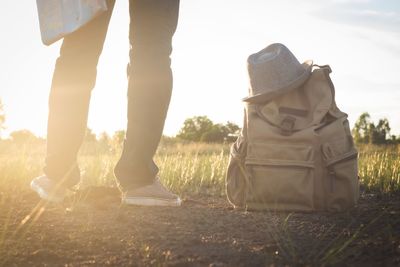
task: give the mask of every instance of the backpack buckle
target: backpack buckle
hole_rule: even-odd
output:
[[[281,122],[280,127],[281,125],[282,134],[285,135],[291,135],[293,133],[293,129],[295,125],[296,118],[290,116],[286,116]]]

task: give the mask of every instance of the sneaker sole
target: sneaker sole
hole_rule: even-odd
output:
[[[33,181],[32,181],[30,185],[31,189],[37,193],[41,199],[51,202],[56,203],[61,203],[64,199],[65,198],[51,196],[50,194],[49,194],[39,186]]]
[[[128,205],[147,206],[172,206],[176,207],[177,206],[181,206],[181,199],[179,198],[172,200],[166,199],[148,198],[138,197],[134,198],[130,197],[131,198],[125,198],[123,199],[123,203]]]

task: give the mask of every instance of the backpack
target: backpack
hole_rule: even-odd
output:
[[[261,210],[303,211],[307,212],[324,210],[329,211],[342,211],[347,210],[355,206],[359,197],[359,187],[357,163],[357,153],[350,130],[347,115],[338,109],[335,102],[335,90],[330,78],[331,68],[327,65],[323,66],[313,65],[314,69],[306,82],[301,86],[277,96],[265,103],[245,103],[243,128],[237,140],[231,147],[226,180],[226,192],[229,201],[234,207]]]

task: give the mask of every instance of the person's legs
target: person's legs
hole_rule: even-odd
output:
[[[66,187],[70,187],[79,182],[80,174],[77,164],[77,154],[85,135],[91,91],[95,84],[96,76],[97,63],[102,50],[109,22],[112,12],[114,6],[115,0],[107,0],[108,10],[80,29],[64,38],[55,67],[49,100],[49,109],[47,139],[47,152],[44,170],[45,175],[51,180],[56,181]]]
[[[130,16],[131,20],[130,27],[130,63],[128,67],[128,123],[126,137],[121,157],[115,168],[115,174],[122,188],[127,189],[153,183],[159,169],[152,160],[155,153],[161,137],[172,91],[172,74],[170,66],[170,55],[172,51],[172,38],[176,29],[179,10],[179,0],[130,0]]]

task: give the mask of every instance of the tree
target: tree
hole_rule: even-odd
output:
[[[1,131],[6,128],[4,126],[5,120],[4,108],[1,100],[1,99],[0,100],[0,133],[1,135]]]
[[[369,113],[365,112],[360,115],[360,116],[356,122],[352,131],[354,138],[355,142],[358,143],[369,143],[370,135],[370,128],[371,126],[370,117]]]
[[[240,127],[236,124],[228,121],[225,126],[226,128],[226,134],[227,132],[226,138],[228,142],[232,142],[236,141],[236,140],[238,136],[240,131]]]
[[[226,124],[214,124],[208,117],[204,116],[196,116],[191,118],[186,119],[182,128],[177,136],[179,138],[190,141],[213,142],[217,142],[221,143],[226,141],[231,142],[235,141],[238,133],[240,129],[237,125],[231,122],[227,122]]]
[[[98,143],[100,147],[103,151],[108,151],[110,148],[111,139],[107,133],[106,132],[102,132],[99,137]]]
[[[10,134],[10,136],[13,141],[14,142],[20,144],[30,143],[39,140],[33,133],[28,130],[22,129],[24,130],[21,130],[15,131]]]
[[[389,122],[387,118],[382,118],[384,119],[380,119],[378,122],[377,128],[378,130],[381,134],[385,141],[388,138],[390,138],[390,130],[391,130]]]
[[[217,124],[210,127],[212,128],[201,135],[200,141],[204,142],[213,143],[219,143],[224,142],[225,139],[227,135],[226,130],[226,129],[223,125],[219,124]]]
[[[229,122],[229,121],[225,124],[225,128],[226,127],[228,132],[232,134],[238,134],[240,130],[240,127],[236,124],[232,122]]]
[[[194,141],[200,141],[201,138],[203,134],[211,130],[213,126],[213,122],[206,116],[194,116],[196,117],[189,118],[184,121],[184,124],[177,136],[177,137],[181,138],[185,140]]]
[[[390,137],[390,127],[389,122],[385,117],[384,119],[380,119],[376,127],[373,123],[371,123],[370,128],[370,142],[373,144],[385,144],[390,140],[387,140],[387,137]]]
[[[379,120],[377,125],[370,121],[370,114],[366,113],[361,114],[356,122],[352,131],[354,139],[356,143],[362,143],[366,144],[368,143],[380,145],[381,144],[396,143],[396,138],[390,135],[390,129],[391,131],[390,125],[388,119],[384,118]]]
[[[86,142],[93,142],[97,140],[96,138],[96,134],[94,134],[90,128],[87,128],[86,130],[86,134],[84,140]]]
[[[124,131],[126,130],[118,130],[117,132],[116,130],[112,137],[112,142],[114,147],[115,146],[117,147],[122,145],[124,141],[126,132]]]

